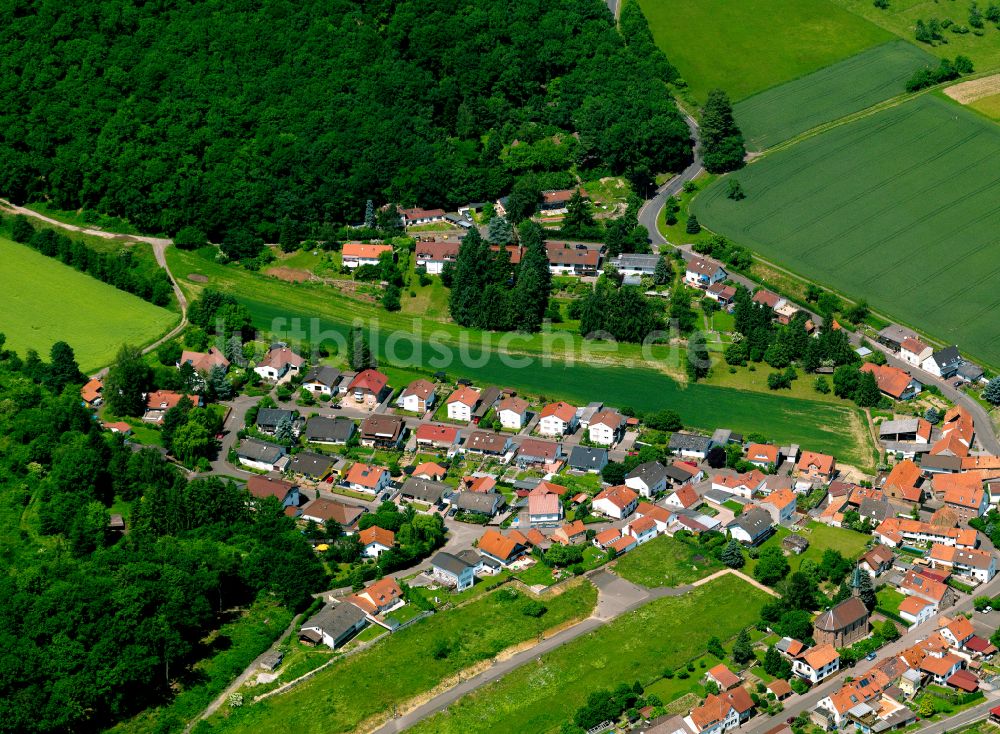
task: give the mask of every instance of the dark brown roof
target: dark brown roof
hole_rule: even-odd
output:
[[[819,615],[814,624],[815,628],[822,631],[835,632],[846,628],[859,620],[867,618],[869,613],[863,602],[858,597],[849,597],[832,608]]]

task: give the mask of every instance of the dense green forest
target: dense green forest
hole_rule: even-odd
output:
[[[193,683],[191,663],[210,653],[202,640],[218,626],[225,610],[252,604],[258,596],[301,610],[326,577],[308,542],[274,499],[251,503],[245,490],[216,477],[190,480],[152,449],[133,451],[119,436],[104,431],[79,401],[80,374],[69,346],[57,342],[47,364],[31,353],[24,359],[6,349],[0,334],[0,564],[5,570],[0,576],[0,732],[100,731],[122,718],[164,701]],[[111,506],[128,516],[129,533],[121,537],[108,528]]]
[[[569,185],[571,169],[585,175],[624,174],[643,186],[658,172],[680,169],[690,158],[689,133],[663,83],[677,74],[655,46],[636,2],[625,4],[619,32],[602,0],[375,0],[371,2],[262,0],[155,3],[120,0],[71,4],[5,0],[0,33],[0,188],[17,203],[42,199],[61,209],[87,208],[125,217],[142,230],[172,233],[193,225],[219,242],[236,228],[274,242],[284,222],[310,227],[362,219],[367,200],[424,206],[449,206],[497,197],[524,180],[537,189]]]

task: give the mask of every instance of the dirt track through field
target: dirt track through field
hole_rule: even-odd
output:
[[[1000,94],[1000,73],[985,77],[956,84],[946,88],[943,92],[961,104],[966,105],[985,97]]]

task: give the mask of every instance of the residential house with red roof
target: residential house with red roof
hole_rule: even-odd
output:
[[[474,411],[479,404],[481,397],[480,391],[472,387],[463,385],[456,389],[446,400],[448,418],[455,421],[470,422]]]
[[[103,401],[102,395],[103,389],[103,381],[98,378],[91,378],[81,389],[81,398],[88,407],[98,407]]]
[[[353,397],[354,402],[361,403],[370,410],[375,408],[386,396],[388,392],[388,377],[377,370],[369,368],[358,373],[349,384],[346,392]]]
[[[556,437],[571,433],[577,425],[576,407],[562,401],[547,404],[540,412],[540,419],[538,425],[539,434],[545,436]]]
[[[572,545],[584,542],[586,541],[586,527],[583,522],[579,520],[575,520],[560,527],[553,533],[552,539],[565,545]]]
[[[938,613],[938,609],[937,604],[933,601],[920,596],[912,595],[914,596],[908,596],[899,604],[898,611],[900,617],[908,623],[911,627],[918,625],[935,617]]]
[[[621,440],[624,431],[625,421],[621,415],[612,410],[604,409],[594,414],[588,425],[588,438],[593,442],[602,446],[611,446]]]
[[[794,674],[814,685],[833,675],[839,670],[840,658],[836,649],[831,644],[820,644],[806,651],[793,661],[792,666]]]
[[[709,694],[701,705],[692,709],[684,721],[694,734],[720,734],[738,726],[751,718],[755,707],[752,699],[744,687],[740,686],[719,694]]]
[[[262,379],[274,382],[280,381],[288,376],[296,375],[305,363],[305,359],[287,347],[281,346],[276,346],[271,348],[267,354],[256,366],[254,370]]]
[[[416,243],[414,254],[416,267],[425,267],[425,272],[429,275],[440,275],[447,262],[455,262],[461,245],[460,241],[421,241]]]
[[[352,270],[363,265],[375,266],[379,264],[380,256],[384,253],[392,253],[392,246],[387,244],[369,244],[357,242],[348,242],[341,246],[342,265]]]
[[[765,498],[758,501],[757,505],[768,512],[771,516],[772,520],[775,524],[784,524],[791,521],[797,509],[797,495],[792,491],[788,489],[781,489],[771,493]]]
[[[887,365],[878,365],[868,362],[861,366],[861,372],[873,374],[881,392],[894,400],[909,400],[918,394],[922,389],[922,385],[908,373],[901,369]]]
[[[206,353],[184,350],[177,364],[178,369],[184,364],[190,364],[196,373],[202,374],[206,374],[216,367],[220,367],[224,370],[228,370],[230,363],[228,359],[223,355],[221,351],[214,347],[210,347]]]
[[[417,379],[410,383],[397,397],[396,404],[398,408],[414,413],[422,414],[434,405],[436,396],[434,385],[426,379]]]
[[[526,400],[518,397],[507,397],[499,402],[496,409],[498,418],[501,424],[502,428],[519,431],[523,428],[526,422],[529,404]]]
[[[718,686],[720,691],[726,691],[736,687],[742,684],[742,679],[734,673],[724,664],[721,663],[707,670],[705,677],[706,679],[713,682]]]
[[[608,546],[609,549],[614,551],[616,555],[620,555],[634,549],[637,545],[637,539],[630,535],[626,534],[611,542]]]
[[[362,555],[371,558],[376,558],[382,553],[393,548],[395,544],[395,535],[393,531],[384,529],[377,526],[372,526],[359,532],[358,535],[360,542]]]
[[[187,400],[194,406],[200,406],[202,402],[200,397],[164,390],[147,393],[146,410],[142,418],[145,423],[161,424],[167,412],[178,405],[183,400]]]
[[[658,533],[657,524],[653,517],[644,516],[632,520],[626,527],[626,532],[635,538],[637,544],[642,544],[656,537]]]
[[[421,423],[415,433],[415,439],[418,446],[422,446],[451,451],[458,447],[460,436],[459,429],[455,427],[429,423]]]
[[[967,523],[970,519],[981,516],[985,513],[989,503],[989,497],[983,489],[982,481],[977,473],[970,472],[959,474],[938,474],[933,477],[932,482],[935,494],[941,497],[945,506],[954,511],[961,523]]]
[[[506,567],[526,552],[525,545],[503,535],[497,531],[490,529],[485,532],[478,542],[478,548],[481,553],[492,558]]]
[[[615,519],[624,519],[634,512],[638,504],[639,495],[633,490],[625,485],[617,485],[605,489],[596,495],[592,504],[593,510]]]
[[[601,549],[606,549],[612,543],[621,537],[621,532],[619,529],[612,527],[598,533],[594,536],[592,543],[597,547]]]
[[[692,486],[686,485],[681,487],[667,497],[664,501],[664,506],[680,509],[688,509],[695,507],[701,503],[701,498]]]
[[[269,497],[274,497],[281,503],[283,507],[298,506],[300,499],[298,488],[294,483],[276,477],[255,475],[248,478],[246,488],[250,495],[257,499],[265,499]]]
[[[388,486],[391,476],[386,467],[357,462],[350,467],[345,478],[345,483],[353,490],[377,495]]]
[[[657,533],[665,533],[670,525],[674,517],[674,513],[666,508],[646,502],[639,502],[635,512],[638,517],[649,518],[656,522]]]
[[[411,476],[423,479],[439,481],[443,479],[447,473],[447,469],[443,467],[435,462],[423,462],[415,467]]]
[[[358,607],[368,615],[375,616],[389,612],[405,604],[403,593],[398,583],[391,577],[386,577],[373,583],[353,596],[348,597],[347,601]]]
[[[996,574],[996,560],[994,554],[978,549],[960,548],[938,544],[933,544],[928,557],[932,568],[943,568],[955,574],[980,583],[990,582]]]
[[[912,460],[904,459],[896,464],[890,472],[882,486],[882,490],[886,497],[899,502],[906,502],[912,504],[919,504],[923,498],[923,491],[921,487],[923,483],[923,478],[919,467]]]
[[[542,481],[528,496],[528,523],[534,527],[555,527],[563,521],[564,515],[560,494],[550,490],[548,484]]]
[[[766,469],[770,466],[777,466],[779,463],[779,454],[778,447],[768,444],[753,443],[748,446],[746,453],[746,461],[762,469]]]
[[[825,483],[832,480],[836,472],[836,463],[833,456],[818,453],[811,451],[803,451],[796,467],[797,475],[803,479]]]
[[[915,367],[920,367],[928,359],[932,356],[933,350],[928,346],[919,340],[913,337],[906,337],[900,345],[900,349],[898,355],[901,360]]]

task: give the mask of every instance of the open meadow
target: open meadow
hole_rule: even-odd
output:
[[[143,345],[152,342],[179,320],[177,315],[75,270],[59,261],[45,256],[24,245],[0,238],[0,299],[0,329],[7,337],[6,346],[23,354],[28,349],[36,349],[45,359],[53,342],[62,340],[73,346],[79,366],[87,372],[109,364],[122,342]]]
[[[905,83],[918,68],[938,63],[929,53],[905,41],[897,40],[873,48],[807,75],[756,94],[736,104],[733,111],[745,137],[748,150],[763,150],[822,124],[833,121],[904,93]]]
[[[671,536],[662,535],[647,542],[623,556],[616,562],[614,570],[616,574],[630,581],[649,587],[674,587],[694,582],[726,567],[710,555],[702,555],[699,549]]]
[[[547,611],[539,617],[526,614],[527,605],[536,598],[507,586],[465,606],[429,617],[387,637],[367,650],[332,665],[290,691],[211,719],[210,732],[293,732],[297,734],[351,732],[373,717],[390,714],[394,707],[423,694],[468,667],[494,657],[504,649],[539,636],[544,631],[589,616],[597,598],[596,588],[584,581],[558,594],[539,597]]]
[[[868,20],[910,42],[915,43],[914,31],[917,20],[929,21],[936,18],[940,23],[953,22],[942,34],[945,43],[938,42],[933,46],[921,43],[919,45],[939,57],[953,58],[960,53],[972,59],[977,70],[988,70],[1000,66],[1000,32],[994,23],[985,22],[980,36],[974,33],[968,24],[969,12],[972,0],[950,0],[946,3],[935,0],[892,0],[885,9],[876,8],[871,0],[831,0],[838,6]],[[979,0],[978,5],[980,11],[985,12],[991,2]],[[952,28],[966,28],[966,33],[955,32]]]
[[[740,579],[729,574],[679,597],[659,599],[547,654],[531,665],[463,697],[457,704],[409,729],[416,734],[463,734],[479,732],[557,732],[594,691],[637,681],[646,686],[661,680],[665,669],[675,670],[702,655],[711,635],[727,640],[755,622],[768,595]],[[689,681],[673,677],[670,688],[689,688]],[[697,624],[692,621],[711,618],[712,625]],[[698,678],[704,673],[698,669],[689,677]],[[670,696],[684,691],[662,691]]]
[[[1000,292],[996,289],[1000,270],[996,257],[1000,226],[1000,128],[979,115],[935,95],[922,95],[914,100],[836,128],[765,157],[736,174],[747,195],[743,201],[727,199],[724,180],[711,185],[695,199],[691,207],[705,226],[808,278],[856,298],[866,298],[874,308],[903,323],[917,326],[939,340],[958,344],[962,351],[991,365],[1000,365]]]
[[[722,87],[734,101],[810,73],[892,38],[891,34],[825,0],[639,0],[657,44],[678,69],[698,102],[703,103],[709,90]]]
[[[463,329],[454,324],[386,312],[378,306],[345,297],[332,288],[312,283],[289,283],[232,267],[218,265],[202,255],[170,248],[168,257],[172,270],[191,298],[204,285],[190,280],[191,273],[208,278],[205,285],[233,293],[250,309],[257,327],[282,337],[295,318],[307,327],[313,318],[319,333],[344,335],[355,320],[367,326],[376,318],[379,327],[372,340],[382,361],[395,365],[433,371],[442,368],[450,375],[514,388],[535,395],[582,404],[599,399],[612,406],[630,406],[641,411],[669,408],[677,412],[687,426],[711,430],[722,425],[744,433],[760,432],[776,442],[795,442],[812,449],[835,454],[840,460],[864,467],[873,464],[872,448],[861,412],[850,406],[701,384],[683,385],[645,361],[636,345],[620,345],[617,361],[603,360],[599,354],[586,360],[580,356],[581,337],[562,332],[547,343],[541,335],[502,335]],[[516,363],[500,354],[505,350],[516,357]]]

